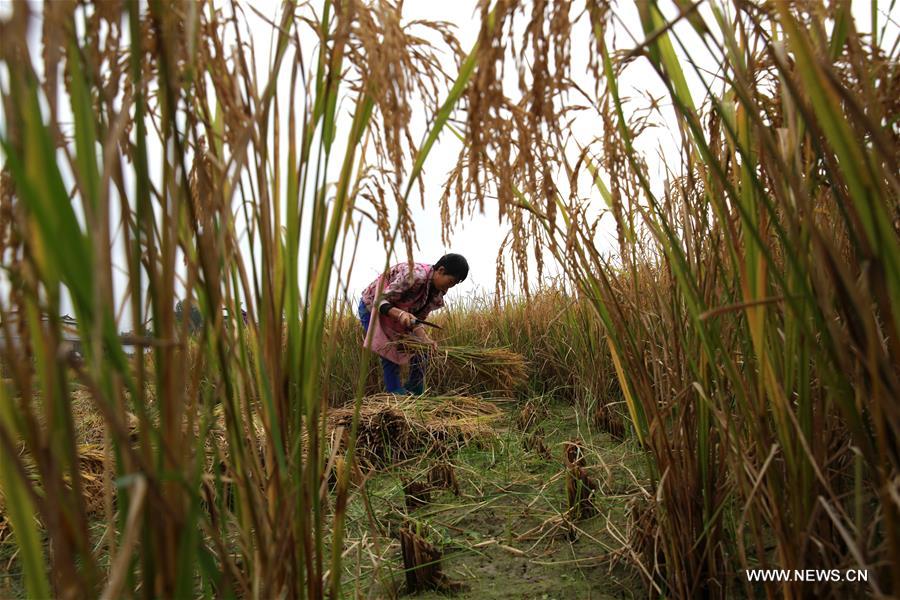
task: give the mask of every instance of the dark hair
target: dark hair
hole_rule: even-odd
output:
[[[469,267],[467,260],[460,254],[451,253],[443,256],[432,266],[435,270],[442,267],[448,275],[455,276],[459,282],[464,281],[468,275]]]

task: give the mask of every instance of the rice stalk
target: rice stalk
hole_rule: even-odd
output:
[[[458,381],[460,386],[473,385],[480,385],[491,391],[512,394],[527,381],[528,373],[526,362],[523,356],[506,348],[483,348],[475,346],[459,346],[440,344],[437,350],[429,353],[430,368],[437,370],[441,378],[449,382]],[[401,343],[410,350],[424,352],[429,348],[416,340],[409,340]]]
[[[469,177],[479,188],[460,190],[473,207],[495,192],[510,229],[515,268],[529,271],[520,246],[525,238],[550,252],[594,309],[635,435],[646,450],[654,474],[653,519],[648,521],[663,558],[642,565],[645,578],[665,595],[729,597],[739,585],[753,596],[753,585],[730,574],[757,567],[830,568],[836,565],[870,569],[869,593],[896,591],[897,511],[884,492],[895,487],[897,464],[897,368],[897,230],[886,225],[897,202],[896,127],[888,117],[895,101],[891,83],[897,48],[881,48],[858,33],[847,4],[758,6],[740,2],[710,5],[707,12],[686,7],[671,19],[661,2],[635,3],[645,39],[625,43],[613,34],[616,15],[602,7],[587,6],[595,53],[591,65],[598,93],[593,97],[564,82],[569,62],[561,51],[555,63],[516,61],[522,79],[539,90],[550,81],[584,98],[603,127],[592,140],[561,129],[562,99],[555,110],[531,110],[527,129],[518,125],[518,153],[510,157],[489,143],[510,144],[510,124],[488,120],[536,99],[506,97],[493,80],[511,32],[482,30],[485,66],[470,95],[489,108],[469,117],[466,139]],[[645,131],[660,124],[678,134],[680,153],[663,157],[661,179],[652,174],[640,142]],[[632,64],[639,61],[653,71],[672,112],[653,98],[646,103],[621,91]],[[583,196],[610,209],[617,233],[619,256],[605,256],[596,247],[596,220]],[[537,21],[521,42],[527,46],[538,31],[550,49],[552,36],[572,25]],[[547,157],[536,159],[530,147],[551,147],[559,175],[547,174]],[[767,594],[800,594],[799,583],[764,584]],[[561,191],[577,185],[580,168],[589,170],[592,189]],[[718,64],[714,77],[703,67],[704,52]],[[503,17],[514,21],[521,5],[510,2]],[[822,512],[817,497],[835,510]]]
[[[12,419],[0,428],[5,441],[21,440],[27,452],[10,454],[18,467],[4,487],[28,492],[23,509],[36,512],[54,552],[36,554],[25,527],[15,541],[26,546],[25,577],[36,596],[81,597],[99,595],[108,582],[160,596],[212,595],[322,597],[326,555],[340,556],[344,492],[339,492],[334,524],[323,519],[319,490],[324,466],[327,391],[321,384],[324,317],[336,256],[364,178],[395,189],[404,184],[405,162],[416,154],[420,171],[425,157],[410,141],[411,98],[432,97],[447,85],[428,57],[432,45],[410,32],[418,27],[438,34],[454,48],[452,35],[437,23],[404,24],[397,6],[325,1],[318,8],[287,1],[273,24],[273,55],[261,77],[239,6],[175,2],[130,3],[121,10],[102,4],[55,3],[44,8],[44,57],[28,48],[29,5],[16,2],[10,22],[3,23],[1,58],[12,76],[4,81],[3,253],[15,260],[13,290],[0,308],[4,340],[3,361],[12,376]],[[107,543],[97,548],[88,527],[95,509],[84,499],[88,490],[93,498],[116,496],[106,512]],[[78,356],[65,343],[60,311],[63,297],[71,298],[83,351]],[[291,70],[285,156],[278,83]],[[142,510],[126,511],[137,488],[110,484],[131,477],[147,481]],[[127,296],[113,300],[114,265],[124,258]],[[97,445],[79,445],[80,427],[90,430],[92,440],[110,440],[114,465]],[[87,389],[91,411],[73,414],[75,382]],[[185,314],[199,313],[199,327],[175,318],[175,300],[182,300]],[[120,337],[120,301],[135,331]],[[59,135],[62,110],[72,115],[72,136]],[[346,131],[339,110],[345,97],[354,116]],[[320,40],[311,53],[299,40],[310,32]],[[364,148],[377,169],[356,169]],[[65,92],[57,97],[59,63],[65,72]],[[126,358],[123,340],[135,346],[135,359]],[[117,564],[112,581],[99,564]],[[408,222],[402,238],[411,245],[414,231]],[[326,584],[339,596],[339,577]],[[304,280],[299,256],[309,256]],[[325,195],[333,184],[337,192],[333,203]],[[329,549],[325,528],[335,533]],[[113,476],[96,477],[96,467]]]
[[[433,452],[445,453],[454,447],[459,448],[475,440],[493,437],[492,424],[502,415],[496,405],[488,401],[466,396],[449,396],[399,397],[388,393],[364,398],[357,414],[358,420],[355,450],[360,462],[371,467],[383,467]],[[329,410],[327,429],[332,432],[341,428],[349,436],[351,422],[356,412],[353,407]],[[346,446],[346,440],[335,440],[335,445]]]

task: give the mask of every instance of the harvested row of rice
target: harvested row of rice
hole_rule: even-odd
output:
[[[435,451],[446,452],[466,445],[474,440],[487,439],[494,435],[493,423],[502,415],[499,408],[489,401],[467,396],[439,396],[425,397],[379,394],[363,398],[360,410],[356,449],[359,462],[372,467],[381,467]],[[333,443],[346,447],[352,423],[354,407],[329,410],[327,425]]]
[[[449,452],[476,440],[488,439],[494,435],[493,423],[501,416],[500,408],[488,401],[468,396],[400,397],[390,394],[379,394],[364,398],[361,405],[357,447],[357,461],[367,468],[380,467],[436,452]],[[105,457],[103,449],[103,422],[87,390],[75,390],[72,408],[76,418],[79,466],[88,513],[98,515],[103,509],[104,487],[103,479],[104,465],[112,456]],[[227,469],[228,457],[221,451],[225,447],[224,408],[219,405],[213,408],[215,423],[208,433],[205,444],[207,473],[217,468]],[[330,409],[327,424],[329,437],[345,448],[348,440],[354,411],[352,407]],[[266,433],[261,422],[255,419],[250,442],[261,455]],[[4,501],[0,492],[0,541],[7,534]],[[128,413],[128,430],[136,438],[137,418]]]
[[[72,391],[70,409],[72,413],[82,493],[88,514],[95,515],[101,513],[106,491],[104,487],[104,469],[108,467],[112,478],[115,472],[114,455],[111,444],[107,453],[104,449],[104,432],[106,423],[89,390],[79,387]],[[206,473],[211,473],[215,470],[227,474],[228,463],[224,405],[218,404],[211,409],[212,423],[204,439],[204,460]],[[245,432],[246,442],[255,449],[261,460],[266,436],[264,427],[258,415],[253,412],[252,419],[253,430]],[[138,439],[139,420],[132,412],[124,411],[125,426],[133,443]],[[0,488],[0,542],[8,532],[8,522],[5,517],[6,507],[2,488]],[[37,482],[36,469],[32,458],[25,453],[24,446],[20,446],[26,473]],[[152,420],[157,422],[152,400],[147,407]],[[195,425],[195,432],[199,435],[199,425]],[[43,412],[38,411],[39,418]]]
[[[430,360],[430,368],[439,373],[438,378],[443,381],[458,381],[462,385],[481,387],[488,390],[511,393],[528,382],[527,362],[524,356],[506,348],[486,348],[475,346],[462,346],[440,345],[435,351],[417,341],[407,341],[406,346],[429,352]]]
[[[98,514],[103,510],[104,494],[104,467],[106,463],[104,448],[104,422],[101,414],[97,411],[89,391],[77,387],[72,393],[71,409],[73,418],[78,465],[81,480],[80,484],[86,508],[89,514]],[[38,481],[37,469],[33,457],[26,452],[23,443],[18,443],[17,451],[26,473],[33,480]],[[6,515],[7,507],[2,487],[0,487],[0,542],[11,532]],[[39,418],[44,415],[40,397],[36,395],[34,407]],[[137,421],[127,412],[129,430],[133,431]],[[70,478],[66,475],[66,484],[71,484]],[[109,460],[114,460],[110,451]]]

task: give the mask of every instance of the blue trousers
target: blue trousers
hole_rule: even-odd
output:
[[[424,374],[426,363],[425,355],[421,353],[415,353],[410,360],[410,367],[409,378],[405,386],[401,386],[400,375],[400,365],[384,357],[380,357],[385,385],[387,392],[398,394],[406,394],[410,393],[418,395],[424,393]],[[366,335],[370,324],[371,314],[362,301],[360,301],[358,312],[364,335]]]

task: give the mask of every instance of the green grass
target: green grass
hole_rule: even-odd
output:
[[[389,466],[368,478],[364,492],[352,485],[346,512],[346,524],[341,571],[343,589],[377,589],[388,595],[397,591],[404,578],[396,540],[390,534],[407,518],[414,520],[432,543],[443,549],[445,574],[467,586],[461,598],[508,597],[522,593],[539,598],[544,591],[551,597],[618,597],[640,583],[625,561],[614,559],[627,542],[619,537],[628,530],[627,507],[649,482],[641,450],[631,442],[618,442],[592,427],[581,412],[566,401],[548,398],[535,399],[549,410],[531,427],[541,429],[553,459],[549,460],[523,448],[523,432],[516,426],[516,415],[523,402],[500,402],[504,414],[497,423],[494,437],[478,439],[447,457],[453,465],[462,495],[458,497],[446,490],[433,494],[430,505],[410,511],[406,510],[400,477],[421,477],[438,458],[426,454],[400,465]],[[578,540],[571,540],[560,518],[566,509],[561,443],[578,437],[587,449],[589,470],[601,483],[596,499],[599,515],[578,524]],[[26,597],[21,560],[13,557],[17,547],[9,537],[0,544],[0,564],[11,565],[0,586],[6,597]],[[89,522],[92,535],[99,536],[106,529],[102,513],[94,513]],[[108,564],[109,556],[101,552],[96,559],[102,568]],[[94,436],[97,432],[83,427],[79,436]],[[335,543],[328,533],[323,541],[327,549]],[[333,491],[327,499],[332,508],[336,498]],[[519,550],[522,554],[501,548],[500,544]],[[79,411],[90,411],[90,406],[79,406]],[[535,532],[520,540],[532,528]]]
[[[608,530],[626,531],[626,505],[648,481],[642,469],[640,451],[631,444],[614,442],[605,434],[590,430],[570,405],[553,401],[547,418],[539,421],[554,458],[550,462],[522,448],[522,432],[514,427],[515,405],[509,405],[504,425],[497,430],[497,438],[465,447],[450,457],[461,489],[459,498],[446,490],[433,495],[431,504],[407,512],[399,476],[421,476],[433,459],[425,458],[417,465],[388,470],[371,478],[366,487],[371,509],[383,527],[397,527],[408,515],[425,533],[428,540],[444,550],[443,571],[452,579],[466,586],[460,598],[543,597],[620,597],[623,592],[640,596],[634,574],[620,562],[614,565],[613,556],[622,544]],[[576,541],[569,540],[566,528],[557,522],[567,507],[560,444],[577,436],[585,440],[591,472],[600,479],[602,493],[597,494],[598,516],[575,525],[580,529]],[[365,552],[348,555],[344,562],[345,577],[355,577],[360,560],[364,589],[374,584],[387,597],[404,580],[396,542],[384,537],[380,543],[386,558],[375,575]],[[369,520],[361,499],[354,498],[348,506],[347,542],[372,545]],[[442,596],[426,593],[419,596],[429,598]],[[519,538],[534,528],[535,533]]]

